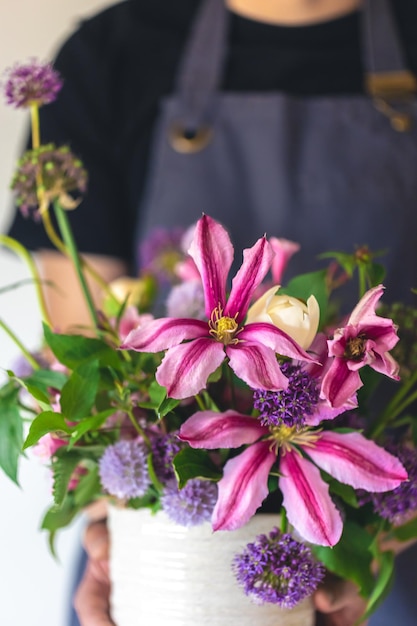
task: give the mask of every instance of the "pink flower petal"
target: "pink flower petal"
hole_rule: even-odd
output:
[[[224,311],[225,316],[236,317],[236,320],[239,324],[245,317],[254,292],[269,270],[274,254],[268,241],[263,237],[258,240],[252,247],[243,251],[243,255],[244,259],[242,265],[233,280],[231,292]]]
[[[226,282],[233,259],[233,247],[228,234],[224,227],[206,214],[196,224],[194,236],[189,252],[195,263],[200,273],[205,295],[206,309],[206,314],[209,319],[213,310],[220,305],[224,307],[226,296]]]
[[[346,434],[324,431],[313,447],[306,448],[306,452],[314,462],[332,476],[341,482],[350,485],[356,489],[363,489],[373,492],[380,492],[392,490],[399,486],[401,482],[407,479],[407,473],[400,461],[378,445],[356,432]]]
[[[200,338],[169,349],[157,370],[156,377],[158,383],[167,388],[167,395],[172,398],[181,399],[198,394],[206,385],[208,377],[221,365],[225,357],[223,345],[208,338]]]
[[[259,322],[253,322],[245,325],[237,337],[242,342],[247,341],[261,344],[271,349],[276,353],[300,361],[314,362],[316,357],[310,355],[303,349],[288,334],[269,323]]]
[[[333,419],[344,412],[356,409],[358,405],[356,394],[351,397],[351,398],[340,406],[336,407],[332,407],[327,400],[320,400],[312,414],[305,417],[305,424],[309,426],[317,426],[323,421]]]
[[[372,288],[366,292],[354,309],[351,314],[348,321],[348,325],[365,324],[374,322],[376,317],[375,310],[377,303],[382,296],[385,289],[383,285],[379,285],[373,288]]]
[[[170,348],[179,344],[184,340],[188,340],[203,337],[208,337],[208,324],[202,321],[190,318],[159,318],[148,323],[144,326],[131,331],[121,346],[122,349],[130,349],[142,352],[158,352]]]
[[[321,397],[326,398],[333,407],[341,407],[348,401],[363,384],[357,371],[351,371],[343,359],[335,358],[331,366],[323,378],[321,392]]]
[[[311,463],[302,457],[296,452],[290,451],[283,456],[280,463],[280,471],[282,475],[279,480],[280,488],[283,494],[283,505],[286,510],[289,521],[304,539],[318,545],[333,546],[339,541],[343,527],[343,523],[339,513],[329,495],[329,487],[321,478],[319,470]]]
[[[213,530],[233,530],[239,528],[249,521],[268,494],[267,482],[269,473],[276,458],[275,452],[271,451],[269,442],[260,442],[250,446],[242,453],[226,463],[223,478],[218,482],[219,496],[212,517]]]
[[[270,237],[269,241],[275,254],[271,267],[272,278],[274,283],[280,283],[282,279],[283,274],[290,259],[300,248],[300,244],[283,238]]]
[[[278,391],[282,389],[286,389],[288,385],[288,380],[281,371],[274,352],[270,349],[259,344],[241,342],[235,346],[231,345],[227,346],[226,351],[229,361],[230,366],[238,377],[248,384],[252,389],[263,389],[271,391]]]
[[[217,448],[233,448],[238,447],[244,444],[250,444],[256,441],[263,435],[268,433],[268,429],[261,426],[260,422],[255,418],[240,414],[233,410],[229,410],[223,413],[211,411],[202,411],[197,413],[192,416],[181,426],[179,434],[180,439],[189,443],[191,447],[196,448],[216,449]]]

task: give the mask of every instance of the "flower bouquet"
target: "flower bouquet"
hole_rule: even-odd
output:
[[[10,103],[31,108],[34,146],[21,158],[13,183],[21,209],[39,220],[58,249],[74,263],[91,317],[88,333],[66,334],[53,331],[40,287],[38,293],[44,320],[42,350],[31,355],[5,325],[1,325],[18,344],[32,371],[20,376],[8,369],[8,380],[0,392],[0,411],[4,443],[0,448],[0,466],[16,482],[19,455],[29,447],[46,450],[53,477],[53,502],[41,525],[52,537],[91,503],[104,499],[109,503],[112,536],[113,612],[117,626],[126,626],[150,618],[174,624],[278,624],[313,624],[312,609],[304,603],[324,578],[325,570],[355,583],[368,602],[368,616],[388,593],[394,567],[394,553],[384,548],[390,540],[406,541],[417,535],[416,430],[411,406],[417,394],[413,330],[415,310],[400,304],[382,308],[382,268],[364,248],[352,254],[332,253],[329,268],[299,276],[281,287],[283,271],[298,245],[284,240],[262,237],[243,253],[243,261],[229,286],[228,279],[235,254],[228,233],[222,225],[205,214],[186,232],[157,231],[143,243],[141,275],[107,286],[78,252],[66,213],[78,205],[88,177],[80,161],[67,148],[41,144],[37,109],[55,97],[61,81],[52,68],[35,62],[9,70],[5,91]],[[355,276],[359,275],[360,300],[346,318],[339,315],[333,301],[337,283]],[[27,259],[37,285],[42,285],[27,251],[16,241],[1,235],[1,243]],[[99,282],[103,296],[100,303],[93,302],[86,275]],[[168,307],[163,317],[154,316],[158,302]],[[398,344],[397,322],[407,338]],[[126,562],[140,572],[125,571]]]

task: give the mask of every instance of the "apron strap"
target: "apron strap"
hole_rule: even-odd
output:
[[[176,90],[181,102],[181,125],[184,131],[193,131],[210,122],[213,98],[219,89],[226,52],[230,14],[225,5],[225,0],[202,0],[185,46],[177,77]],[[362,12],[362,43],[365,77],[365,89],[373,97],[389,98],[417,92],[417,81],[411,72],[407,70],[403,47],[391,8],[389,0],[364,0]]]
[[[414,100],[417,92],[417,79],[407,67],[403,47],[392,11],[391,3],[387,0],[365,0],[363,15],[364,66],[365,70],[364,82],[365,90],[373,99],[375,107],[390,120],[392,127],[399,132],[409,131],[413,123],[410,105]]]
[[[198,129],[203,120],[207,121],[212,97],[218,90],[226,52],[229,15],[225,5],[225,0],[203,0],[192,26],[190,34],[185,46],[177,77],[177,92],[180,97],[183,108],[182,122],[186,131]]]

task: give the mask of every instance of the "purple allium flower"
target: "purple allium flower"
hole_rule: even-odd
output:
[[[172,284],[176,279],[175,268],[178,262],[183,259],[184,255],[181,249],[181,242],[184,232],[181,228],[170,229],[160,228],[155,228],[141,245],[139,251],[139,259],[141,270],[149,272],[157,278],[157,280],[164,284]]]
[[[399,525],[407,521],[417,509],[417,449],[409,448],[403,445],[392,445],[387,447],[387,450],[395,456],[399,458],[408,473],[408,480],[403,482],[395,489],[387,492],[377,493],[370,493],[367,500],[372,502],[375,510],[380,516],[394,524]]]
[[[306,416],[312,414],[319,400],[319,386],[317,380],[308,374],[301,366],[284,363],[281,369],[289,381],[287,389],[275,392],[259,389],[254,392],[254,406],[260,413],[259,418],[262,424],[266,426],[275,426],[284,425],[290,427],[296,427],[300,428],[304,425]]]
[[[143,443],[133,440],[122,440],[106,448],[104,453],[99,462],[99,471],[101,482],[103,487],[109,494],[122,499],[126,499],[143,496],[147,490],[151,481],[148,473],[147,462],[147,449]]]
[[[18,163],[18,167],[11,184],[11,188],[17,195],[16,203],[26,217],[32,209],[37,216],[36,210],[39,204],[38,189],[38,174],[42,181],[44,197],[48,203],[55,199],[59,200],[64,208],[75,208],[78,202],[68,194],[72,192],[85,193],[87,185],[87,173],[81,161],[73,155],[67,146],[62,146],[58,148],[53,144],[46,144],[37,149],[26,151]]]
[[[164,484],[175,478],[173,467],[173,459],[184,445],[177,437],[175,433],[171,433],[167,435],[157,435],[151,439],[152,460],[155,473],[158,479]]]
[[[49,103],[55,100],[61,88],[63,83],[58,72],[48,63],[42,63],[35,59],[25,64],[18,64],[13,67],[6,70],[6,80],[3,86],[7,104],[9,104],[17,108],[24,108],[29,107],[34,104],[41,106]]]
[[[202,320],[206,319],[205,308],[204,293],[202,284],[197,281],[188,281],[173,287],[168,296],[166,304],[167,310],[167,316],[175,318],[193,318]]]
[[[262,604],[267,602],[277,604],[283,608],[292,608],[302,600],[312,594],[323,579],[325,571],[323,565],[316,561],[309,547],[297,541],[289,534],[283,534],[275,528],[267,535],[262,534],[257,536],[255,542],[248,544],[243,552],[235,556],[232,567],[239,584],[243,586],[245,592],[255,603]]]
[[[180,525],[185,526],[195,526],[201,524],[206,521],[210,520],[217,498],[217,486],[214,482],[197,479],[190,479],[182,489],[179,489],[175,479],[169,481],[161,498],[161,502],[163,509],[171,520]]]

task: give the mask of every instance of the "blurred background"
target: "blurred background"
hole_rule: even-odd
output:
[[[50,502],[50,482],[47,470],[38,459],[32,457],[22,463],[20,474],[20,489],[0,473],[0,623],[5,626],[65,626],[73,565],[77,557],[82,521],[61,534],[57,543],[59,561],[55,560],[48,551],[46,534],[39,530],[40,521]],[[80,20],[113,3],[113,0],[0,0],[0,76],[7,67],[34,57],[44,60],[50,60],[61,43],[76,27]],[[12,199],[8,189],[16,159],[22,149],[28,128],[28,117],[25,112],[6,107],[2,96],[0,104],[0,232],[6,232],[12,217]],[[39,343],[41,330],[37,303],[32,287],[28,285],[5,293],[0,293],[0,316],[29,348],[36,348]],[[0,288],[26,278],[28,274],[22,262],[8,252],[0,250]],[[4,369],[13,366],[18,355],[18,349],[0,330],[0,381],[4,380]]]

